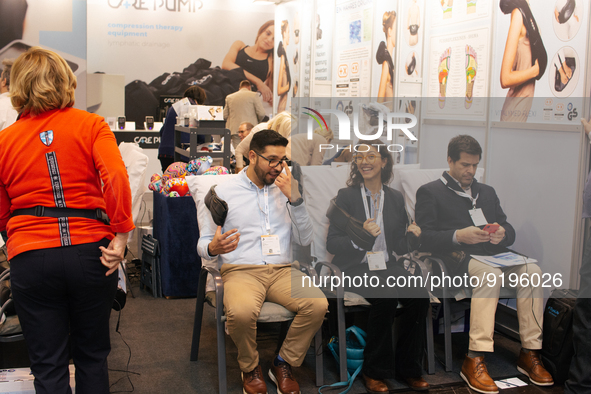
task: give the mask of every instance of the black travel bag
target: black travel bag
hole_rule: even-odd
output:
[[[545,367],[552,376],[557,384],[563,383],[567,379],[571,361],[574,354],[573,339],[573,331],[572,327],[573,321],[575,304],[578,291],[565,289],[555,289],[548,300],[544,311],[543,332],[543,342],[541,356]]]

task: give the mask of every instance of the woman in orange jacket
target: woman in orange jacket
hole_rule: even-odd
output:
[[[128,234],[134,228],[131,210],[131,193],[127,173],[112,132],[101,117],[73,108],[76,78],[63,58],[50,51],[35,47],[25,52],[14,62],[11,74],[10,94],[13,107],[19,112],[19,119],[0,134],[0,231],[7,231],[7,249],[11,267],[12,292],[16,309],[27,344],[37,393],[69,392],[68,359],[73,358],[76,369],[76,392],[81,393],[109,393],[107,358],[110,351],[109,318],[117,286],[117,268],[124,255]]]

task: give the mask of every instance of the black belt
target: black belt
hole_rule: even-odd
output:
[[[98,220],[110,226],[110,221],[108,216],[105,212],[98,208],[96,209],[84,209],[62,208],[50,207],[36,206],[32,208],[18,209],[12,212],[11,216],[29,215],[29,216],[58,218],[65,217],[77,217]]]

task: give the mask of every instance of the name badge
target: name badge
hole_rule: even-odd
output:
[[[481,208],[477,208],[475,209],[469,210],[470,215],[475,226],[479,227],[488,224],[488,222],[485,217]]]
[[[368,252],[366,253],[368,264],[370,271],[384,270],[387,269],[384,255],[385,254],[381,251],[377,252]]]
[[[280,249],[280,243],[278,235],[262,235],[261,237],[262,245],[262,249],[263,255],[277,255],[281,254]]]

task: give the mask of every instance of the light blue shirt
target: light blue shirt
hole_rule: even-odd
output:
[[[296,207],[290,205],[287,198],[275,184],[268,186],[268,194],[270,235],[278,235],[280,243],[280,254],[272,255],[263,255],[262,250],[261,235],[267,235],[265,215],[265,188],[259,189],[247,176],[247,166],[238,176],[217,186],[215,190],[219,198],[223,199],[228,205],[228,212],[222,233],[236,228],[240,234],[238,246],[234,251],[217,256],[219,264],[254,264],[258,265],[271,264],[290,264],[292,260],[292,236],[295,243],[305,246],[311,243],[313,235],[313,228],[304,203]],[[207,259],[212,259],[208,252],[208,245],[212,241],[217,227],[214,222],[202,224],[197,247],[200,256]]]

